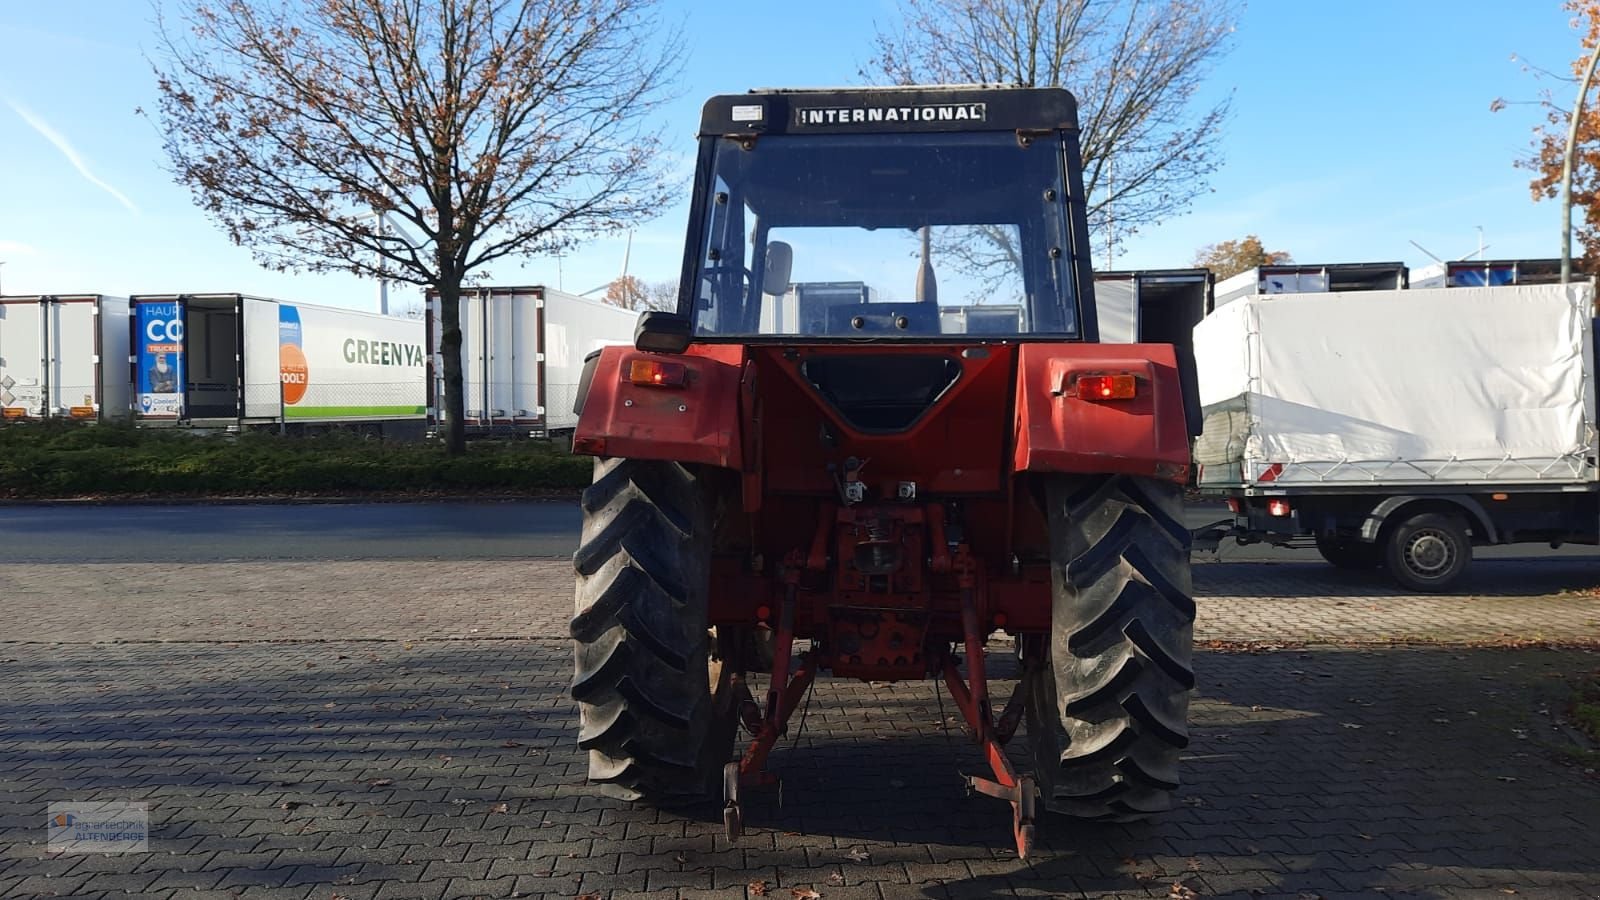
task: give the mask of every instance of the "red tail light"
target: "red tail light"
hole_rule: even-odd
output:
[[[1132,375],[1087,375],[1078,377],[1076,384],[1076,396],[1082,400],[1131,400],[1137,396],[1137,379]]]
[[[1269,515],[1275,517],[1287,517],[1291,515],[1292,511],[1290,503],[1286,499],[1276,498],[1268,501],[1267,508]]]
[[[630,363],[628,380],[634,385],[668,387],[682,387],[686,384],[687,368],[684,364],[648,359],[635,359]]]

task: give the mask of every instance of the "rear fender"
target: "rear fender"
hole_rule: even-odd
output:
[[[1087,474],[1118,473],[1185,482],[1190,463],[1189,429],[1186,414],[1184,385],[1173,346],[1164,344],[1103,345],[1099,344],[1021,344],[1018,349],[1015,470],[1019,472],[1079,473]],[[1132,374],[1137,378],[1137,394],[1132,400],[1100,401],[1078,399],[1072,389],[1079,375]]]
[[[693,345],[684,354],[660,354],[644,352],[628,346],[607,346],[594,361],[572,441],[574,453],[598,456],[670,460],[732,468],[741,468],[740,385],[744,364],[744,348],[736,345]],[[684,365],[688,371],[683,387],[634,385],[628,378],[632,361],[646,359]]]
[[[1404,495],[1388,497],[1376,505],[1363,521],[1360,530],[1360,539],[1367,542],[1375,542],[1379,540],[1385,525],[1403,511],[1409,514],[1416,509],[1416,505],[1426,505],[1428,511],[1458,514],[1466,520],[1479,543],[1499,544],[1499,536],[1491,516],[1477,500],[1467,495],[1436,495]]]

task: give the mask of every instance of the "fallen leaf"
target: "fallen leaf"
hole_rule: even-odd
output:
[[[1168,897],[1172,900],[1195,900],[1198,896],[1196,892],[1179,882],[1180,883],[1173,883],[1170,887]]]
[[[766,881],[752,881],[747,886],[748,893],[753,896],[766,896],[768,892],[768,887]]]
[[[791,888],[791,893],[795,900],[819,900],[822,895],[816,891],[809,888],[798,888]]]
[[[285,801],[279,804],[279,808],[283,810],[294,810],[306,805],[306,803],[299,801]]]
[[[870,858],[870,854],[865,848],[853,848],[850,852],[846,854],[846,858],[856,862],[867,862]]]
[[[834,872],[829,875],[827,879],[828,884],[832,886],[842,886],[844,883],[844,878],[840,872]]]
[[[502,802],[490,808],[489,812],[492,814],[505,814],[509,812],[509,807],[507,803]]]
[[[517,748],[523,746],[520,742],[513,740],[507,740],[502,743],[500,747],[507,748]]]
[[[575,900],[604,900],[601,894],[595,893],[586,893],[577,896]]]
[[[368,782],[369,786],[374,787],[383,787],[390,786],[394,783],[392,779],[380,778]]]

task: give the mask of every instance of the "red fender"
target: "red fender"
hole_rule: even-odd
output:
[[[625,346],[605,347],[599,359],[574,433],[573,451],[580,454],[641,459],[662,459],[740,469],[743,461],[740,421],[740,386],[745,364],[745,349],[738,345],[693,345],[683,354],[650,354]],[[682,386],[635,385],[628,378],[634,360],[648,360],[686,366],[686,379]]]
[[[1184,410],[1182,385],[1173,346],[1164,344],[1026,344],[1018,346],[1016,424],[1014,467],[1017,472],[1112,473],[1157,477],[1181,482],[1186,480],[1190,459],[1190,446]],[[1074,386],[1079,376],[1132,374],[1136,379],[1136,396],[1127,400],[1086,400],[1077,398]]]

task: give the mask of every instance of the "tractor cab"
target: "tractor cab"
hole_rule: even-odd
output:
[[[766,91],[712,98],[704,107],[699,136],[699,161],[679,306],[695,342],[912,341],[950,343],[1031,338],[1076,342],[1094,338],[1088,260],[1073,98],[1063,89],[923,88],[860,90]]]

